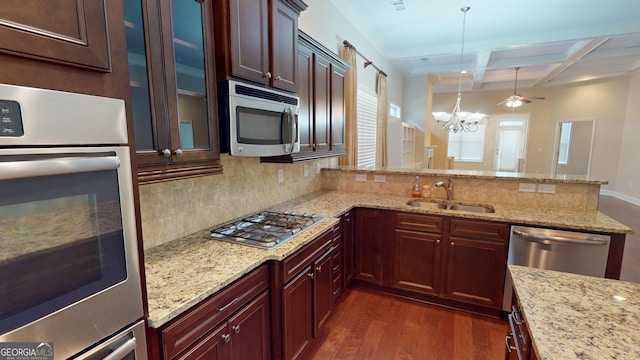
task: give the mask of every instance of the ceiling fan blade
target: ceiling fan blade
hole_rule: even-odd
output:
[[[508,100],[509,99],[505,100],[504,100],[496,104],[496,105],[500,106],[498,105],[502,105],[505,104]]]

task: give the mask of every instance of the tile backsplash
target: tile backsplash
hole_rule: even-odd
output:
[[[316,172],[317,166],[326,167],[330,160],[311,161],[295,164],[276,164],[260,163],[259,158],[234,157],[223,154],[221,160],[224,167],[224,174],[192,178],[144,185],[140,185],[141,216],[144,248],[147,249],[196,232],[272,206],[277,204],[322,189],[321,175]],[[283,181],[278,183],[278,169],[282,169]]]

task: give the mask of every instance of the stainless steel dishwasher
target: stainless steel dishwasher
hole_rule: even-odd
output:
[[[609,248],[611,237],[606,235],[519,226],[512,226],[511,231],[507,264],[511,264],[599,277],[605,276]],[[505,281],[503,311],[511,312],[512,288],[511,276],[507,276]]]

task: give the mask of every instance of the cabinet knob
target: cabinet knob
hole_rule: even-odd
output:
[[[181,149],[177,149],[174,151],[175,155],[180,156],[184,155],[183,154],[183,150]]]
[[[311,272],[306,275],[312,279],[314,278],[314,273],[312,272]]]
[[[231,335],[229,334],[224,334],[223,333],[222,338],[226,344],[227,343],[230,341],[231,337]]]
[[[171,155],[171,150],[169,149],[166,149],[162,150],[162,155],[165,157],[170,157]]]
[[[272,76],[271,72],[266,72],[268,73],[263,74],[263,78],[264,77],[268,79],[270,79]]]
[[[316,269],[316,271],[321,272],[322,270],[322,266],[318,266],[314,269]]]
[[[275,77],[275,80],[278,81],[282,80],[281,75],[280,77],[279,75]]]
[[[240,326],[238,325],[233,325],[232,328],[233,330],[237,335],[240,331]]]

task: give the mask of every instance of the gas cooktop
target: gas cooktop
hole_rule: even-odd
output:
[[[273,249],[291,239],[303,231],[323,220],[325,218],[314,214],[299,214],[291,212],[281,212],[264,211],[249,216],[243,219],[226,224],[210,231],[210,237],[219,240],[267,249]]]

